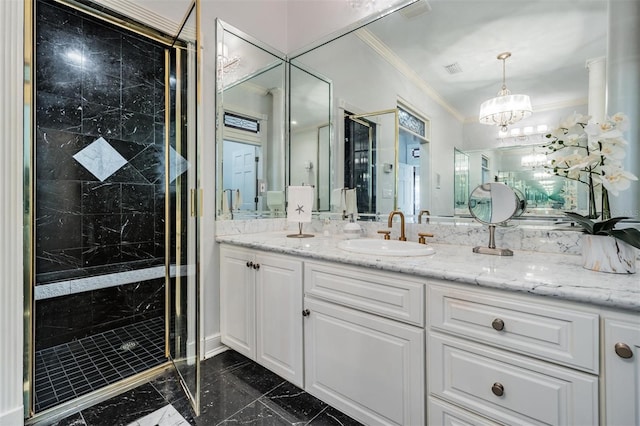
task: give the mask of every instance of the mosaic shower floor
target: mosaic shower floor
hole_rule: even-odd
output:
[[[38,351],[35,355],[35,411],[39,412],[58,404],[88,393],[158,365],[166,361],[164,347],[165,330],[163,317],[159,317],[141,322]]]

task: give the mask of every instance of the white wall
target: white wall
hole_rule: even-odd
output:
[[[354,113],[371,112],[395,108],[400,98],[431,120],[432,130],[430,148],[430,175],[428,179],[431,190],[431,202],[422,199],[421,208],[430,210],[433,215],[453,215],[453,177],[454,147],[463,145],[463,125],[440,105],[403,75],[388,62],[384,60],[355,35],[348,35],[330,43],[330,47],[325,46],[298,58],[300,62],[314,71],[332,80],[334,98],[344,102],[347,107],[355,107]],[[340,176],[341,154],[334,149],[335,169]],[[379,197],[379,211],[388,212],[392,209]],[[336,124],[341,123],[339,104],[336,104],[334,120]],[[337,125],[333,141],[341,141],[343,135],[337,130],[342,125]],[[440,174],[440,186],[435,188],[436,174]],[[378,158],[378,162],[390,162],[385,159]],[[380,182],[379,189],[383,190],[384,182]]]
[[[0,425],[22,425],[23,413],[22,389],[23,309],[22,208],[23,204],[22,181],[23,160],[22,156],[23,128],[23,15],[23,0],[2,0],[0,4],[0,51],[2,67],[0,73],[0,95],[3,100],[0,116],[0,155],[2,163],[0,170],[0,198],[3,202],[2,225],[0,229],[0,318],[1,329],[0,352]]]

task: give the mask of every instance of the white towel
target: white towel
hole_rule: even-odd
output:
[[[313,187],[309,186],[288,186],[287,211],[287,220],[293,222],[311,222],[311,214],[313,203]]]
[[[345,191],[345,210],[347,215],[353,214],[353,218],[356,219],[358,218],[358,211],[357,202],[356,189],[349,189]]]
[[[233,205],[235,210],[240,210],[240,208],[242,204],[242,199],[241,194],[239,189],[236,189],[235,192],[235,198],[234,203]]]
[[[345,209],[345,188],[337,188],[332,190],[331,197],[331,210],[335,212],[343,212]]]
[[[227,191],[222,191],[221,202],[221,216],[225,217],[229,212],[228,198]]]

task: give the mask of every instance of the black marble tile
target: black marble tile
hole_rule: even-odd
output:
[[[83,24],[83,33],[86,39],[86,43],[89,50],[102,51],[108,50],[117,52],[119,57],[121,54],[121,45],[123,36],[122,32],[118,29],[96,21],[96,20],[85,18]]]
[[[98,104],[115,108],[121,108],[122,81],[119,75],[115,76],[105,74],[100,72],[96,73],[89,69],[86,69],[83,75],[82,96],[85,101],[92,104]]]
[[[82,20],[78,13],[70,9],[65,8],[50,1],[37,1],[35,9],[36,18],[40,26],[53,26],[67,28],[79,33],[82,29]]]
[[[82,184],[78,181],[64,181],[42,180],[36,180],[36,193],[38,198],[38,202],[36,206],[36,217],[41,217],[48,214],[65,214],[76,215],[82,213]]]
[[[155,185],[149,184],[122,184],[122,208],[123,212],[135,212],[155,214]],[[147,224],[148,226],[153,224]]]
[[[310,422],[307,424],[310,426],[361,426],[362,424],[349,416],[337,410],[330,406],[329,406],[324,410]]]
[[[149,213],[128,213],[122,215],[122,243],[125,244],[136,243],[153,242],[154,238],[154,231],[153,214]]]
[[[128,161],[129,161],[147,148],[148,144],[141,144],[134,141],[124,141],[117,139],[112,138],[108,140],[109,144],[117,151]]]
[[[122,205],[122,192],[121,184],[117,183],[106,183],[86,182],[82,184],[82,214],[116,214],[120,213]]]
[[[79,132],[82,125],[82,106],[79,99],[69,98],[54,94],[43,92],[36,93],[36,107],[35,111],[36,117],[36,126],[43,128],[53,128],[53,129]]]
[[[225,373],[224,374],[235,377],[247,386],[253,389],[260,394],[267,394],[286,382],[284,379],[258,364],[252,362],[240,366]]]
[[[37,251],[36,256],[35,263],[36,281],[38,284],[56,281],[67,278],[71,276],[82,276],[81,269],[83,265],[82,258],[82,249],[57,249],[55,250]],[[63,272],[61,276],[61,271],[72,271],[71,275]]]
[[[221,374],[217,380],[209,382],[202,381],[200,401],[201,403],[201,412],[200,416],[209,424],[217,424],[231,416],[247,405],[255,401],[260,398],[261,394],[251,387],[241,381],[237,377],[225,374]]]
[[[125,82],[122,89],[122,106],[124,110],[141,113],[150,116],[154,116],[155,112],[155,102],[154,85],[146,82],[140,83],[129,84]]]
[[[105,425],[113,426],[126,425],[155,411],[168,404],[165,400],[151,384],[147,383],[104,402],[81,411],[81,413],[88,425]]]
[[[292,423],[307,422],[311,420],[319,414],[328,405],[288,382],[284,384],[276,388],[260,399],[268,407],[279,414],[288,421]]]
[[[36,57],[37,65],[35,76],[36,90],[40,92],[45,92],[79,100],[81,99],[82,89],[82,44],[78,43],[74,46],[59,44],[49,40],[43,41],[39,40],[36,47]],[[76,58],[72,62],[71,58]]]
[[[156,248],[154,242],[148,242],[144,243],[121,244],[120,248],[121,252],[121,258],[123,262],[145,261],[149,261],[153,266],[163,262],[164,253],[161,253],[160,257],[158,257]]]
[[[245,425],[276,426],[280,425],[285,426],[291,426],[291,423],[283,418],[277,413],[265,405],[260,401],[255,401],[244,407],[241,411],[240,411],[229,418],[219,423],[219,425],[231,425],[240,424]],[[207,424],[206,421],[201,424]]]
[[[67,251],[70,249],[76,249],[82,247],[82,215],[60,212],[54,212],[48,209],[38,209],[39,214],[36,218],[35,227],[35,246],[36,256],[41,256],[52,260],[57,259],[65,263],[65,257],[71,255],[71,262],[75,265],[78,253]]]
[[[92,311],[90,301],[90,296],[86,293],[80,293],[71,295],[41,300],[36,301],[35,306],[35,344],[37,350],[69,342],[75,338],[84,337],[79,329],[92,322]]]
[[[93,322],[94,326],[104,324],[123,323],[128,317],[132,323],[136,311],[135,292],[135,284],[128,284],[91,291],[91,305],[93,309]]]
[[[123,183],[144,184],[148,184],[149,182],[131,163],[127,163],[113,174],[106,179],[105,182],[113,182],[111,183],[119,182]]]
[[[113,77],[119,79],[121,78],[122,62],[122,57],[120,35],[114,31],[114,35],[109,38],[104,39],[100,38],[87,37],[83,46],[85,59],[84,69],[87,74],[92,73],[98,75]]]
[[[123,110],[121,116],[121,137],[123,140],[134,141],[137,143],[146,144],[153,144],[155,135],[154,120],[154,116],[140,113]]]
[[[82,248],[82,261],[83,267],[88,268],[118,263],[122,262],[122,253],[120,244],[114,245],[101,245],[96,244],[88,246]]]
[[[148,319],[164,315],[165,301],[165,287],[164,278],[152,280],[143,282],[137,290],[135,294],[136,312],[136,320],[141,320]]]
[[[84,215],[82,226],[82,246],[86,248],[89,247],[99,247],[111,245],[118,245],[121,241],[121,232],[122,230],[121,215],[117,214],[97,214],[93,215]]]
[[[101,136],[107,139],[121,137],[121,111],[119,106],[108,106],[84,101],[82,106],[83,110],[82,123],[82,132],[86,135],[92,135],[97,137]]]
[[[142,151],[135,157],[131,159],[131,164],[140,174],[144,176],[147,182],[152,183],[163,183],[165,172],[164,150],[162,146],[154,145],[149,145],[146,149]]]

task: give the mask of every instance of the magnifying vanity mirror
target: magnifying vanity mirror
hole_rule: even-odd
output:
[[[526,208],[526,201],[519,196],[517,192],[503,183],[494,182],[479,185],[472,191],[469,197],[469,212],[479,222],[489,225],[489,242],[487,247],[478,246],[473,248],[473,253],[487,254],[505,256],[513,256],[512,250],[501,248],[496,248],[495,241],[495,231],[496,225],[505,224],[509,219],[522,213]]]

